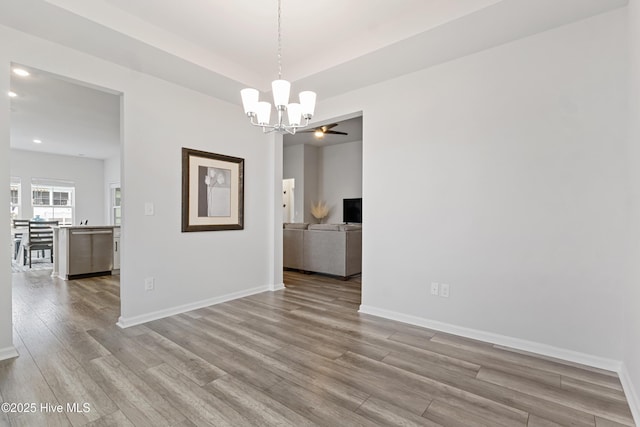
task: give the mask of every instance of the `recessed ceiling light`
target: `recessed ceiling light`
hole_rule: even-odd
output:
[[[43,143],[42,142],[42,140],[38,139],[33,139],[33,142],[37,144]]]
[[[9,90],[8,95],[10,98],[14,98],[18,96],[17,95],[15,92],[11,91],[10,92]]]
[[[20,68],[13,68],[13,72],[17,75],[23,77],[29,76],[30,74],[27,70]]]

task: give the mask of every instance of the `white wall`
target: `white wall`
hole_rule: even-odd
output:
[[[628,8],[630,70],[629,74],[630,80],[629,142],[630,146],[629,158],[630,184],[630,191],[632,211],[631,215],[630,250],[629,263],[630,271],[625,302],[625,310],[624,329],[625,337],[624,360],[627,384],[626,392],[634,413],[636,423],[640,423],[640,118],[640,0],[630,0]]]
[[[124,198],[123,221],[124,237],[122,270],[127,276],[127,286],[123,291],[123,317],[132,317],[157,310],[244,291],[268,285],[268,260],[266,256],[272,249],[268,244],[269,214],[272,208],[269,175],[268,150],[273,148],[258,131],[247,124],[240,108],[185,89],[146,77],[138,79],[135,86],[125,92],[125,143],[123,148],[124,174]],[[239,231],[180,233],[181,191],[181,151],[183,146],[245,159],[245,230]],[[153,295],[143,290],[144,277],[155,277],[156,290]],[[155,217],[143,216],[145,202],[155,203]]]
[[[327,223],[341,223],[343,219],[343,198],[357,198],[362,197],[362,140],[346,143],[327,146],[321,148],[319,153],[320,181],[320,197],[325,200],[330,209],[329,214],[325,221]],[[388,179],[394,179],[391,174]]]
[[[318,147],[310,145],[297,145],[285,147],[283,156],[284,178],[292,178],[296,179],[295,200],[295,222],[304,222],[315,223],[320,222],[311,215],[311,204],[320,201],[325,201],[330,209],[329,215],[323,222],[328,223],[342,223],[342,198],[349,198],[362,197],[362,140],[354,142]]]
[[[169,83],[4,27],[0,27],[0,74],[2,86],[7,89],[9,63],[13,61],[123,93],[123,122],[122,171],[124,191],[121,280],[122,318],[125,325],[205,302],[255,291],[273,286],[269,253],[273,247],[273,182],[264,178],[274,173],[271,151],[275,149],[258,130],[248,125],[240,107],[204,95]],[[245,158],[245,230],[239,231],[181,233],[181,146]],[[8,154],[8,122],[0,118],[0,154]],[[8,268],[4,265],[0,302],[10,296]],[[10,332],[3,309],[0,327],[0,343],[6,343]],[[144,292],[144,277],[155,277],[155,292]],[[144,216],[144,202],[155,203],[155,216]],[[3,160],[0,176],[8,183],[9,175]],[[8,103],[2,102],[0,117],[8,116]]]
[[[319,151],[318,147],[310,145],[304,145],[304,202],[303,210],[304,214],[304,222],[311,223],[315,223],[319,222],[311,213],[311,206],[319,201],[320,197],[319,188]]]
[[[33,218],[33,211],[30,194],[32,178],[40,178],[71,181],[75,183],[75,202],[74,223],[77,224],[81,221],[88,220],[90,225],[105,224],[104,211],[103,160],[59,155],[30,151],[10,149],[10,173],[12,177],[17,177],[21,179],[22,198],[21,203],[21,218]]]
[[[104,160],[104,180],[103,184],[104,190],[104,205],[105,209],[104,218],[106,224],[111,224],[112,222],[111,215],[112,217],[111,208],[111,186],[114,184],[121,184],[121,169],[120,165],[121,161],[120,155]]]
[[[363,191],[365,232],[363,236],[363,308],[382,314],[458,330],[531,348],[611,367],[622,357],[622,312],[625,239],[625,146],[626,82],[625,10],[618,10],[321,102],[318,121],[363,110]],[[447,299],[429,296],[429,282],[450,283],[452,295]]]

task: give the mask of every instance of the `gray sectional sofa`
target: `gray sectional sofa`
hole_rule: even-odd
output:
[[[295,269],[303,271],[321,273],[338,276],[344,278],[361,273],[362,255],[362,225],[340,224],[321,224],[291,223],[284,224],[283,235],[283,263],[285,268]]]

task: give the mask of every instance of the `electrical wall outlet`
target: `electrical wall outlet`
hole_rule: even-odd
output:
[[[449,284],[443,283],[441,284],[440,285],[440,296],[446,298],[450,297],[449,296]]]
[[[439,296],[439,284],[436,282],[432,282],[431,285],[431,295]]]
[[[154,278],[152,277],[148,277],[146,278],[145,279],[145,291],[153,291],[154,289],[155,284],[154,283]]]
[[[154,204],[150,202],[145,202],[144,207],[144,214],[147,216],[153,216],[154,214]]]

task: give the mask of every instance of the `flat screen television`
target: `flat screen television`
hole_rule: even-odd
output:
[[[343,199],[343,223],[362,223],[362,198],[352,198],[348,199]]]

